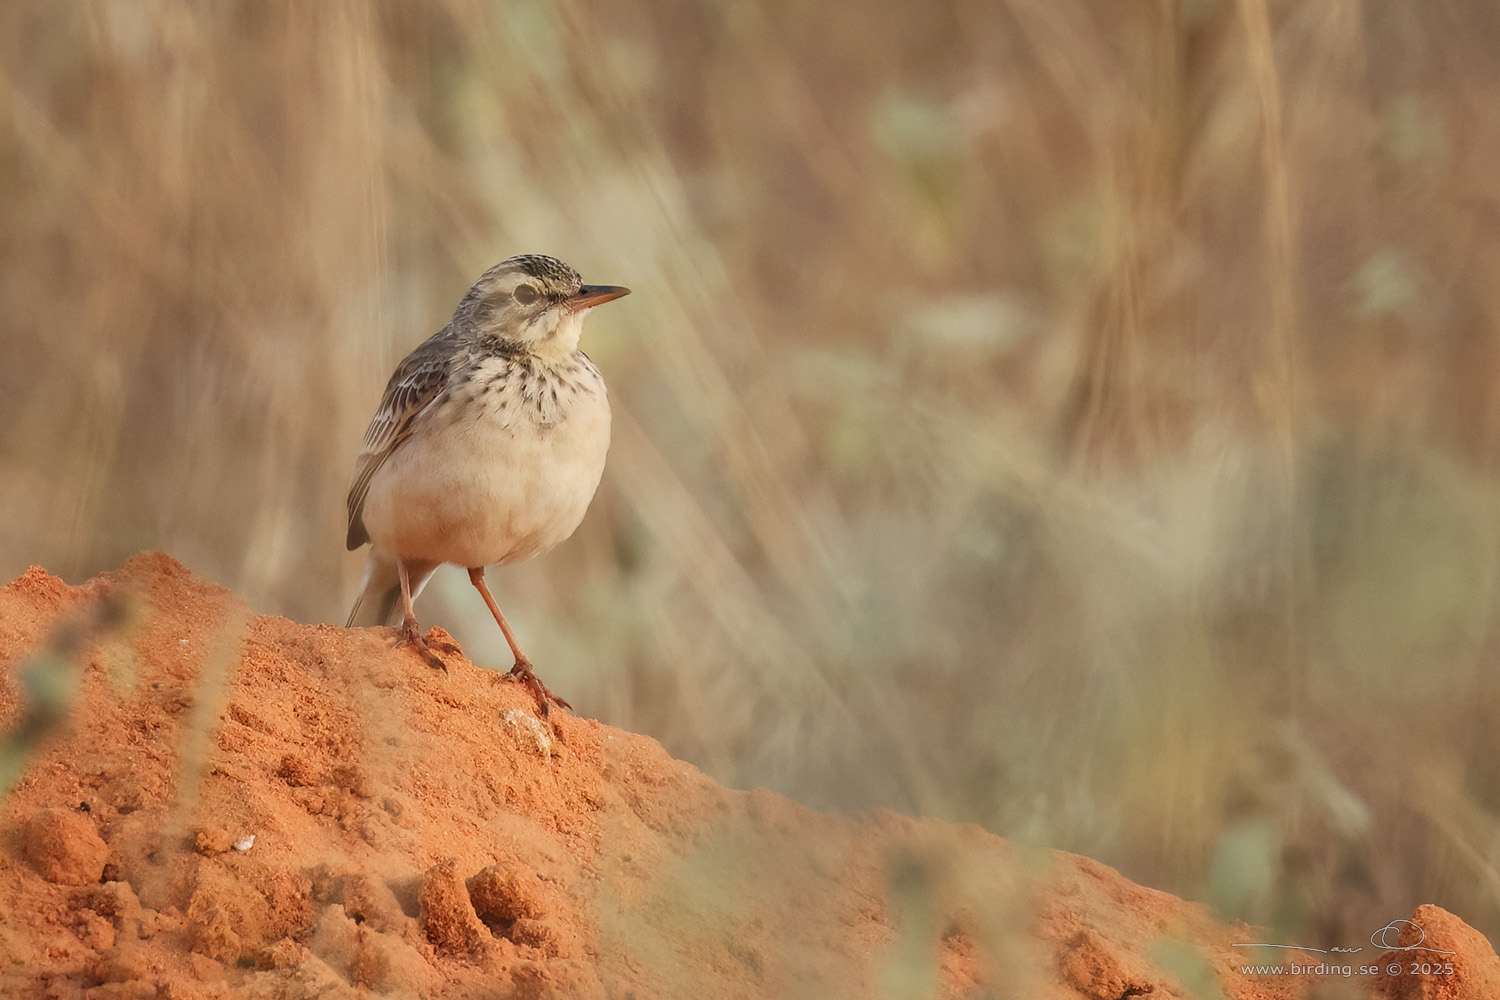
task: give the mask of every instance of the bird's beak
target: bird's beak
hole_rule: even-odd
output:
[[[583,285],[578,293],[565,300],[567,307],[574,311],[583,311],[624,296],[630,293],[630,289],[618,286],[597,286]]]

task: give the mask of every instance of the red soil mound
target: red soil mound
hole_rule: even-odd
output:
[[[528,693],[454,656],[447,676],[389,643],[389,634],[252,616],[240,600],[156,553],[76,588],[34,569],[0,591],[0,685],[0,777],[26,761],[0,812],[0,993],[8,997],[637,997],[1023,996],[1040,998],[1225,997],[1232,999],[1308,997],[1313,977],[1240,975],[1252,929],[1219,925],[1202,907],[1135,885],[1084,857],[1020,849],[981,830],[881,813],[857,818],[821,815],[771,793],[727,790],[645,738],[560,712],[540,721]],[[1454,972],[1345,979],[1364,997],[1500,997],[1500,964],[1484,940],[1451,915],[1427,906],[1417,913],[1429,946],[1456,951]]]

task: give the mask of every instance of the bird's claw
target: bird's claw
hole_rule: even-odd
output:
[[[519,658],[504,678],[523,684],[531,691],[537,703],[540,714],[544,717],[550,715],[550,705],[555,704],[565,709],[571,710],[571,705],[565,700],[553,694],[537,677],[529,661]]]
[[[410,645],[430,666],[447,672],[447,664],[434,652],[432,647],[436,646],[449,653],[461,653],[460,649],[452,643],[441,640],[435,640],[430,643],[423,635],[415,619],[408,619],[397,629],[396,648]]]

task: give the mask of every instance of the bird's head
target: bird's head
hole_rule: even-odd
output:
[[[593,307],[628,294],[629,289],[617,286],[585,285],[576,270],[558,259],[540,255],[521,255],[504,260],[484,273],[469,290],[454,313],[453,324],[456,330],[479,338],[494,339],[503,352],[565,357],[577,348],[583,317]]]

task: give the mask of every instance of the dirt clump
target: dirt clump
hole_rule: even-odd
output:
[[[37,809],[23,824],[20,834],[23,854],[42,877],[52,883],[80,886],[100,882],[109,850],[100,836],[96,826],[87,814],[60,808]]]
[[[1464,1000],[1500,997],[1500,964],[1490,943],[1480,934],[1457,917],[1437,906],[1426,904],[1416,908],[1410,918],[1393,921],[1371,937],[1373,942],[1392,947],[1382,955],[1377,963],[1382,970],[1376,985],[1378,994],[1383,1000]]]

